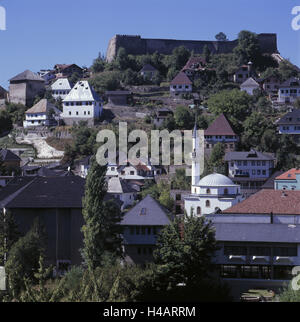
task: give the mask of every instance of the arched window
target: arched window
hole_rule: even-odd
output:
[[[209,188],[206,190],[206,194],[211,194],[211,190]]]
[[[197,207],[197,215],[201,215],[201,207]]]
[[[210,201],[208,199],[206,202],[206,207],[209,208],[210,206]]]
[[[228,189],[226,187],[224,190],[224,195],[228,195]]]

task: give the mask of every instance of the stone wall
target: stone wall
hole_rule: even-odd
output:
[[[115,35],[110,41],[108,46],[106,58],[108,62],[112,61],[116,55],[119,48],[121,47],[125,48],[128,54],[139,55],[148,54],[146,53],[152,54],[157,51],[158,53],[165,54],[171,54],[174,48],[181,46],[184,46],[191,51],[193,50],[196,54],[201,54],[206,44],[212,53],[231,53],[238,43],[238,40],[228,41],[209,41],[187,40],[161,39],[145,39],[140,36],[120,35]],[[259,34],[258,37],[261,48],[263,53],[268,53],[270,54],[278,52],[277,47],[277,34]]]

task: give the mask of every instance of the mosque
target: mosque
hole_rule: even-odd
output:
[[[186,212],[188,215],[195,214],[198,216],[210,214],[227,209],[244,200],[243,196],[241,193],[240,186],[233,183],[233,181],[224,175],[216,173],[211,174],[200,179],[200,151],[199,136],[196,124],[193,131],[193,142],[192,165],[191,195],[185,197],[184,203]]]

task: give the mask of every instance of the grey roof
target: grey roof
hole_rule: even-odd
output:
[[[259,83],[251,77],[249,78],[239,86],[242,88],[243,87],[259,87]]]
[[[65,102],[74,101],[101,101],[100,97],[98,95],[88,81],[78,81],[74,86],[69,93],[65,98],[63,101]]]
[[[20,157],[15,154],[11,151],[7,149],[0,149],[0,157],[2,160],[3,161],[19,161],[21,160]]]
[[[11,79],[10,78],[10,82],[19,81],[27,81],[25,80],[38,81],[42,82],[46,81],[37,74],[32,72],[33,71],[27,70],[19,74]]]
[[[118,177],[113,177],[108,180],[108,187],[107,192],[110,193],[128,193],[137,192],[125,181]]]
[[[158,70],[151,65],[151,64],[145,64],[141,70],[140,72],[144,72],[147,71],[145,72],[150,71],[154,71]]]
[[[45,178],[37,177],[22,191],[5,206],[8,208],[77,208],[82,208],[82,200],[84,193],[85,181],[83,178],[76,176],[67,176],[63,177],[49,177]]]
[[[282,117],[277,123],[277,125],[300,125],[300,109],[294,109],[293,111],[289,112]]]
[[[246,160],[269,160],[273,160],[275,159],[274,155],[273,155],[269,153],[265,153],[259,152],[255,150],[252,150],[248,152],[227,152],[225,155],[225,161]]]
[[[148,194],[146,197],[130,210],[125,214],[121,222],[121,225],[125,225],[148,226],[164,226],[170,224],[170,220],[168,216],[168,212],[159,202],[154,199]]]
[[[57,114],[59,114],[61,113],[59,109],[56,106],[46,99],[42,99],[32,107],[25,112],[25,114],[45,114],[50,112],[52,108],[52,110]]]
[[[267,242],[290,243],[300,243],[300,225],[291,226],[286,224],[264,224],[258,223],[254,224],[244,223],[212,223],[216,230],[216,238],[218,241],[251,242]]]
[[[59,78],[51,85],[51,89],[54,90],[70,90],[72,89],[72,85],[68,79],[69,78]]]

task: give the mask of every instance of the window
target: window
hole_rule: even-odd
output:
[[[142,227],[141,230],[142,235],[145,235],[146,230],[145,227]]]
[[[242,161],[238,161],[238,166],[241,166],[242,165]]]
[[[256,170],[252,170],[252,175],[256,175]]]
[[[211,190],[209,188],[206,190],[206,194],[211,194]]]
[[[262,174],[265,175],[266,175],[266,170],[262,170]]]
[[[130,171],[130,175],[134,175],[134,171]]]
[[[76,111],[76,115],[79,115],[79,113],[80,112]]]
[[[259,246],[255,247],[250,247],[250,251],[249,249],[250,255],[255,256],[270,256],[271,254],[271,248],[269,247],[262,247]]]
[[[206,202],[206,207],[209,208],[210,208],[210,201],[208,199]]]
[[[134,227],[130,227],[130,234],[133,235],[134,233]]]
[[[247,166],[247,161],[244,161],[243,164],[245,166]]]
[[[247,248],[243,246],[224,246],[224,255],[229,255],[242,256],[246,256],[247,254]]]
[[[262,166],[266,166],[266,161],[262,161]]]
[[[221,268],[221,277],[228,278],[236,278],[237,276],[237,266],[226,265],[222,265]]]
[[[241,277],[244,278],[259,278],[259,266],[252,266],[244,265],[242,266],[241,267]]]
[[[259,161],[257,161],[257,166],[260,166],[261,164],[261,162]]]
[[[140,233],[140,227],[137,226],[136,229],[136,235],[139,235]]]
[[[257,170],[257,175],[261,175],[261,170]]]
[[[142,208],[141,211],[140,215],[144,215],[142,216],[146,215],[146,211],[147,209],[146,208]]]
[[[226,187],[224,190],[224,195],[228,195],[228,189]]]
[[[71,115],[71,111],[69,111],[69,115]]]
[[[251,161],[251,165],[254,166],[255,166],[255,161]]]
[[[148,227],[147,230],[147,234],[150,235],[151,235],[151,227]]]
[[[296,257],[297,255],[297,246],[294,246],[290,247],[275,247],[274,250],[274,256],[291,257]]]
[[[197,215],[201,215],[201,207],[197,207]]]
[[[141,248],[138,247],[137,250],[137,252],[140,256],[141,252]]]

